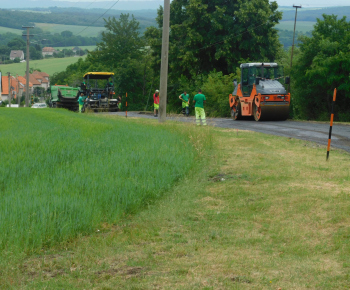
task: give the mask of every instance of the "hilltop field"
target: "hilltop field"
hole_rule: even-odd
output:
[[[0,288],[93,289],[344,289],[348,287],[350,251],[350,189],[349,154],[338,150],[332,150],[330,160],[325,161],[326,149],[305,141],[231,129],[224,129],[172,122],[160,124],[155,120],[119,117],[114,115],[79,114],[56,109],[35,110],[2,108],[0,115],[0,150],[6,157],[0,166],[1,210],[2,217],[0,241]]]
[[[67,67],[67,66],[78,61],[79,57],[67,57],[65,58],[51,58],[39,60],[31,60],[29,64],[31,68],[35,69],[39,69],[44,72],[48,73],[51,77],[54,73],[64,71]],[[26,67],[26,62],[21,63],[7,64],[0,64],[0,69],[3,73],[6,72],[11,72],[12,75],[25,75]],[[84,58],[87,56],[83,56],[80,58]]]

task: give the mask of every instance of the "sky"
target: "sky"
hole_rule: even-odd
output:
[[[33,8],[37,7],[46,8],[54,6],[63,7],[70,7],[87,8],[91,9],[98,8],[107,9],[113,6],[113,9],[123,10],[158,9],[160,5],[164,5],[164,0],[93,0],[22,0],[10,1],[0,0],[0,9],[19,8]],[[278,5],[284,7],[291,7],[294,5],[301,5],[305,8],[320,7],[345,6],[350,6],[350,0],[277,0]]]
[[[350,6],[350,0],[331,0],[333,1],[325,0],[276,0],[280,7],[281,6],[287,6],[300,5],[300,4],[304,7],[323,7],[342,6]],[[61,1],[67,1],[79,3],[80,2],[104,2],[107,0],[58,0]],[[146,2],[163,2],[163,0],[156,1],[154,0],[118,0],[121,2],[131,2],[135,1]],[[114,2],[113,0],[109,0],[109,1]],[[297,2],[292,2],[295,1]]]

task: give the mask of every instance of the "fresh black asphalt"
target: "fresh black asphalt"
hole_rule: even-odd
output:
[[[208,125],[224,128],[253,131],[268,134],[310,141],[327,146],[329,133],[329,123],[301,121],[271,121],[257,122],[253,120],[243,120],[235,121],[230,118],[207,118]],[[333,123],[331,147],[335,147],[350,152],[350,124],[348,125]],[[167,117],[167,120],[195,123],[195,117],[184,117],[180,115],[176,116]],[[128,117],[132,117],[156,119],[153,115],[140,112],[128,112]],[[118,112],[110,114],[116,114],[121,116],[125,116],[125,112]]]

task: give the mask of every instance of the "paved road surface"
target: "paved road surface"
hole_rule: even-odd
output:
[[[209,125],[225,128],[229,128],[254,131],[268,134],[294,138],[303,140],[312,141],[327,146],[329,130],[329,124],[325,123],[292,121],[272,121],[258,122],[251,120],[234,121],[229,118],[208,118],[207,120]],[[350,153],[350,125],[343,125],[333,124],[332,135],[332,142],[330,146],[340,148]],[[183,122],[190,122],[195,123],[194,117],[183,117],[180,116],[176,117],[170,117],[167,119]],[[139,117],[156,119],[152,115],[135,112],[128,112],[128,117]],[[116,113],[110,113],[125,116],[125,112],[120,112]]]

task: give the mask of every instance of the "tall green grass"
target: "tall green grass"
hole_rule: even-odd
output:
[[[114,119],[92,115],[72,113],[64,110],[45,109],[35,110],[27,108],[16,109],[2,108],[0,112],[0,154],[1,158],[0,169],[0,251],[18,248],[28,252],[53,245],[86,234],[97,231],[103,222],[114,223],[124,214],[134,212],[150,200],[158,197],[176,181],[185,175],[192,166],[195,152],[185,135],[178,131],[172,131],[163,126],[148,126],[120,118]]]

